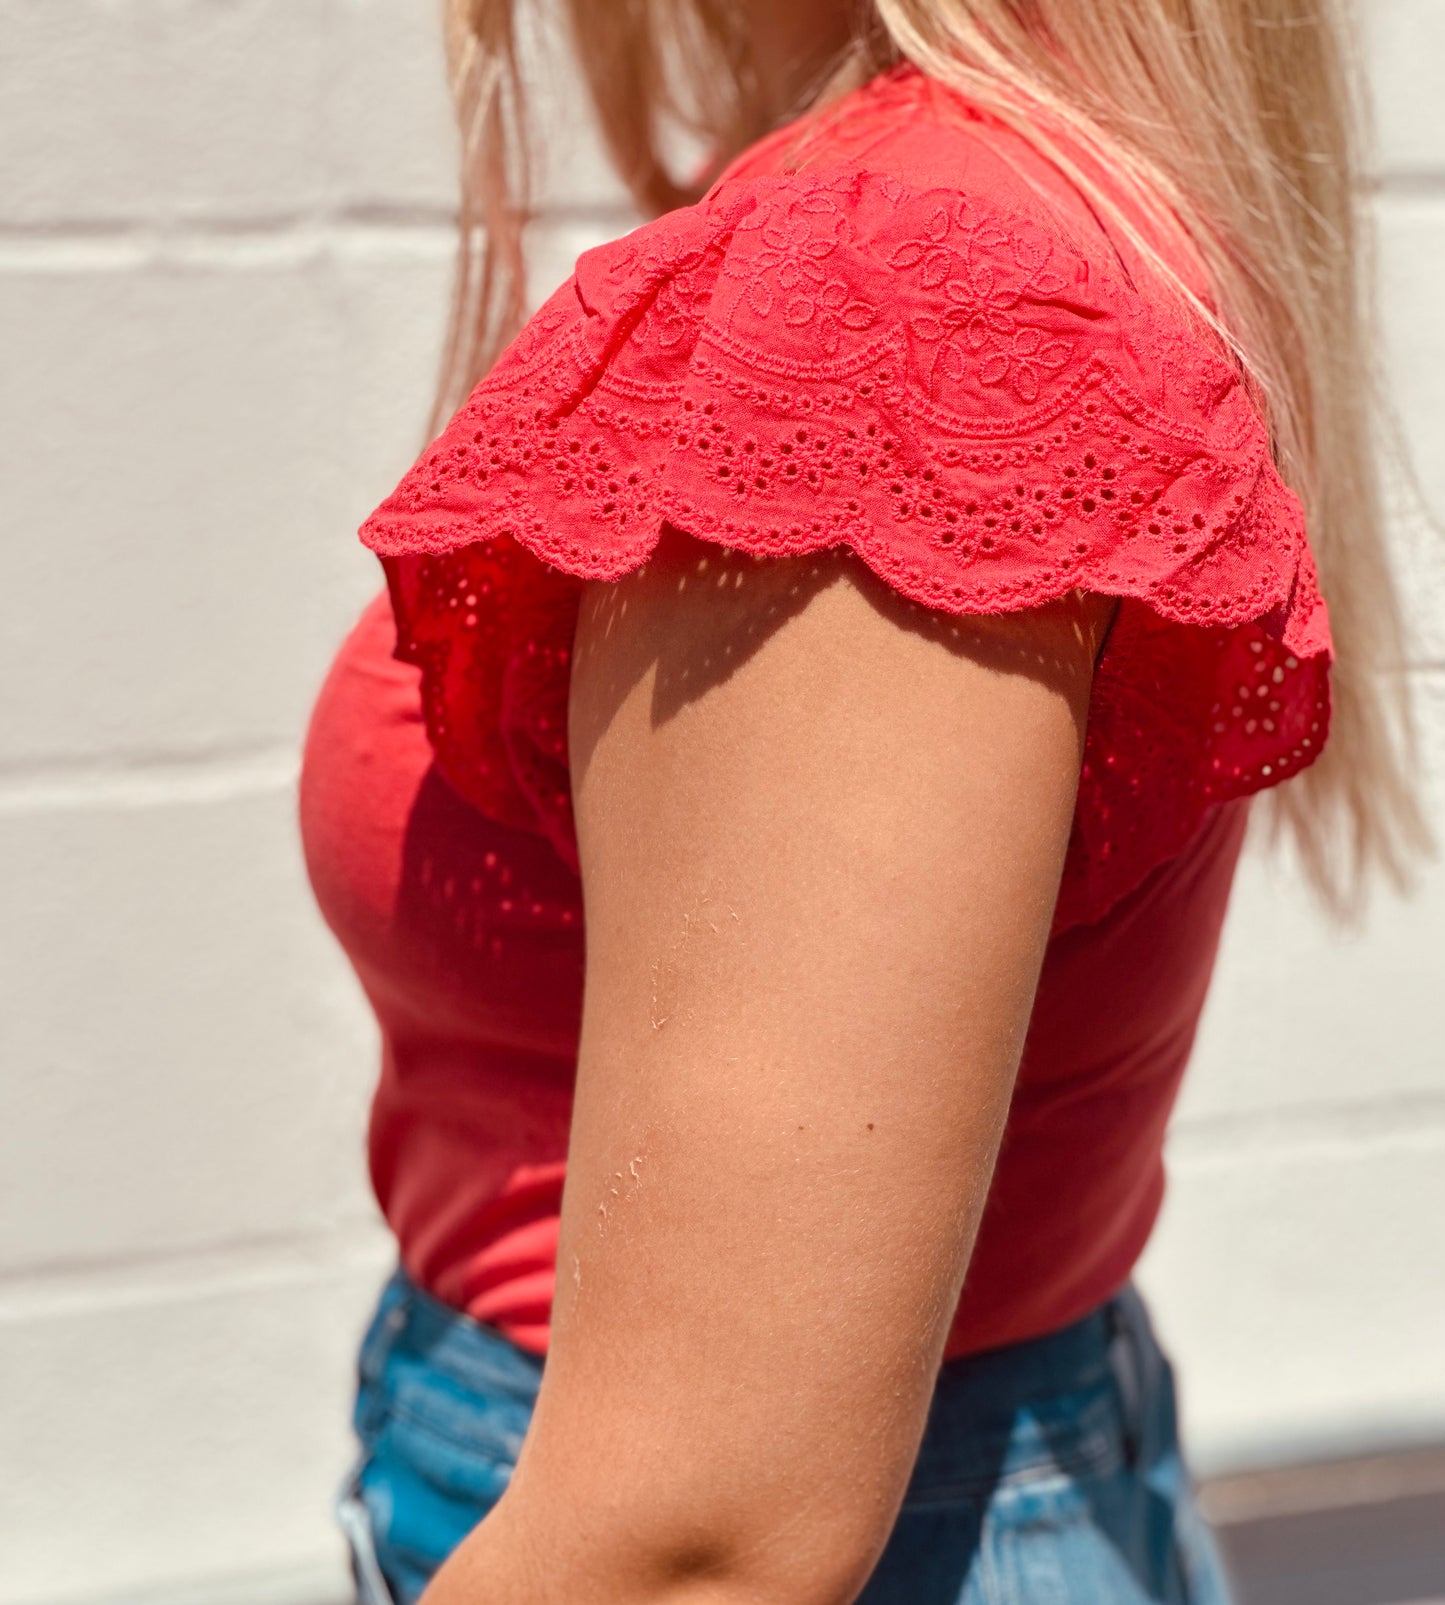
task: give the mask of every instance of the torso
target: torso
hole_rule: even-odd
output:
[[[461,799],[436,770],[422,719],[417,670],[395,661],[392,613],[384,594],[369,607],[339,654],[315,708],[302,777],[302,819],[309,870],[324,914],[355,965],[382,1028],[382,1073],[371,1116],[370,1161],[378,1198],[411,1275],[441,1299],[500,1329],[525,1349],[545,1352],[585,966],[580,882],[542,834],[497,823]],[[978,1243],[945,1354],[951,1357],[1053,1330],[1091,1309],[1123,1285],[1150,1232],[1162,1195],[1162,1138],[1202,1007],[1245,823],[1246,800],[1214,807],[1184,851],[1159,867],[1099,922],[1059,933],[1048,947],[1015,1097]]]
[[[958,612],[1008,610],[1077,588],[1123,598],[1094,682],[1075,827],[988,1207],[944,1354],[957,1356],[1056,1330],[1101,1304],[1125,1283],[1156,1218],[1163,1190],[1163,1138],[1209,983],[1251,794],[1311,763],[1327,736],[1329,635],[1297,504],[1274,470],[1266,430],[1233,369],[1173,307],[1149,300],[1081,197],[1018,137],[984,125],[919,74],[893,73],[850,100],[818,171],[793,172],[780,135],[748,154],[709,199],[583,258],[577,270],[362,532],[392,579],[343,646],[316,705],[300,798],[308,864],[323,911],[355,965],[382,1027],[382,1071],[370,1122],[371,1175],[407,1269],[424,1288],[538,1354],[546,1350],[586,956],[565,741],[569,650],[581,575],[610,579],[644,558],[660,515],[757,554],[846,539],[905,595]],[[399,662],[393,610],[407,621]],[[732,470],[754,452],[751,482]]]

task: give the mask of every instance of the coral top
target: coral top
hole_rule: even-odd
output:
[[[423,1286],[535,1352],[545,1352],[581,1006],[584,932],[566,753],[567,665],[582,579],[617,577],[644,562],[665,522],[732,548],[773,555],[845,544],[892,587],[922,603],[959,614],[1026,608],[1080,587],[1122,599],[1095,678],[1073,831],[1019,1079],[978,1243],[945,1352],[950,1357],[1053,1330],[1090,1310],[1128,1279],[1163,1196],[1163,1133],[1203,1004],[1251,796],[1317,757],[1328,730],[1330,635],[1298,502],[1275,472],[1267,429],[1238,370],[1204,325],[1148,282],[1071,185],[1023,141],[907,65],[885,74],[799,130],[773,135],[740,158],[702,200],[587,254],[362,531],[390,584],[344,645],[315,709],[303,772],[302,823],[315,891],[377,1011],[384,1050],[370,1133],[371,1174],[408,1270]],[[1197,263],[1174,263],[1202,295]]]

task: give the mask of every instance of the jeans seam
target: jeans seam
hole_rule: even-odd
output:
[[[361,1475],[370,1457],[363,1453],[347,1477],[334,1502],[334,1516],[347,1544],[360,1605],[397,1605],[380,1565],[370,1514],[361,1491]]]

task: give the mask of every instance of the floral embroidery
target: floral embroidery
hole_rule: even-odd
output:
[[[696,326],[699,302],[706,294],[694,273],[683,270],[663,285],[639,332],[641,338],[655,337],[660,346],[670,348],[688,340]]]
[[[1011,232],[992,224],[971,228],[964,206],[935,208],[928,219],[925,236],[907,241],[893,251],[889,264],[900,269],[916,268],[921,287],[939,290],[940,306],[911,320],[910,327],[919,340],[937,347],[930,374],[934,395],[939,394],[939,372],[958,381],[975,372],[979,383],[989,387],[1008,384],[1022,402],[1035,403],[1048,376],[1063,369],[1073,350],[1071,342],[1050,336],[1047,330],[1021,322],[1018,310],[1030,292],[1041,298],[1057,295],[1066,284],[1049,266],[1053,248],[1021,231]],[[963,234],[963,242],[951,248],[950,235]]]
[[[814,196],[790,203],[781,217],[774,218],[761,229],[765,249],[754,257],[747,292],[749,302],[761,318],[771,314],[774,298],[774,282],[782,292],[809,291],[810,287],[820,287],[827,282],[826,260],[835,253],[845,226],[842,212],[827,196]]]
[[[878,309],[870,300],[856,293],[831,261],[851,235],[846,215],[833,197],[819,191],[788,202],[780,213],[765,213],[759,231],[764,248],[746,259],[744,299],[748,310],[763,322],[779,313],[786,328],[809,331],[824,356],[837,355],[845,330],[859,332],[872,328],[879,318]],[[723,271],[741,275],[741,264],[728,262]]]
[[[725,178],[705,200],[589,253],[362,531],[389,568],[400,628],[399,654],[422,666],[427,724],[444,770],[480,806],[546,831],[564,857],[576,857],[562,746],[566,652],[580,578],[614,579],[645,561],[665,523],[737,549],[773,555],[844,545],[903,595],[949,612],[1001,611],[1038,605],[1079,586],[1123,599],[1095,683],[1074,827],[1055,928],[1097,917],[1190,836],[1208,805],[1269,786],[1313,762],[1328,733],[1330,636],[1298,503],[1274,470],[1267,430],[1231,366],[1181,310],[1145,299],[1116,271],[1114,254],[1051,231],[1020,185],[960,193],[904,182],[877,146],[868,162]]]

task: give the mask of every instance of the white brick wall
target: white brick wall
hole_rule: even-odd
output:
[[[0,455],[5,463],[6,577],[0,596],[0,856],[7,868],[0,956],[0,1605],[173,1598],[316,1605],[345,1591],[327,1501],[346,1460],[350,1351],[388,1252],[365,1191],[360,1131],[375,1058],[372,1025],[307,893],[293,826],[294,756],[308,705],[336,641],[379,577],[350,534],[417,447],[444,305],[453,160],[431,5],[389,0],[0,0]],[[1437,1224],[1445,1215],[1445,1049],[1441,1048],[1445,875],[1437,870],[1415,904],[1382,903],[1362,937],[1326,933],[1286,873],[1251,865],[1243,878],[1197,1063],[1173,1141],[1174,1190],[1146,1277],[1182,1361],[1198,1457],[1215,1466],[1367,1443],[1445,1436],[1445,1288]],[[1430,493],[1445,507],[1445,320],[1436,295],[1445,237],[1444,0],[1369,0],[1379,81],[1389,331],[1400,396]],[[539,294],[627,213],[570,111],[536,241]],[[1445,821],[1445,564],[1419,540],[1405,553],[1419,612],[1419,667],[1439,816]]]

